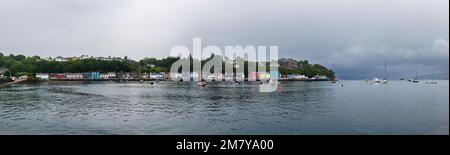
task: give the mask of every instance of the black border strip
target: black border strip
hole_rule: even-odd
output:
[[[441,151],[448,152],[447,146],[449,135],[436,136],[438,135],[406,136],[387,136],[383,135],[377,136],[358,136],[354,135],[350,136],[339,135],[327,136],[310,136],[296,135],[292,136],[282,135],[278,136],[266,135],[256,135],[252,136],[244,135],[239,136],[237,135],[151,135],[139,136],[131,135],[127,136],[123,135],[114,136],[110,135],[95,135],[91,136],[71,135],[43,136],[34,135],[30,136],[10,136],[0,136],[0,146],[7,149],[19,147],[24,149],[14,150],[17,151],[52,151],[61,149],[72,152],[83,152],[87,150],[94,150],[98,152],[103,152],[107,151],[128,153],[135,152],[150,152],[155,151],[159,152],[176,153],[204,152],[206,150],[176,150],[177,142],[190,141],[206,141],[212,143],[207,153],[215,153],[219,152],[230,153],[273,153],[314,151],[315,153],[336,152],[356,152],[356,150],[365,150],[369,152],[378,152],[382,153],[388,150],[396,150],[400,152],[433,151]],[[260,150],[256,149],[252,150],[244,149],[220,150],[221,140],[259,140],[273,140],[273,149]],[[212,144],[218,145],[215,149]]]

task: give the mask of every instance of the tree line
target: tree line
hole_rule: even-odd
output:
[[[22,55],[12,55],[6,56],[0,53],[0,67],[5,68],[9,68],[10,72],[8,76],[14,76],[27,75],[31,76],[37,73],[65,73],[88,72],[94,71],[105,72],[130,72],[137,69],[138,64],[131,61],[133,60],[100,60],[93,58],[69,61],[58,61],[48,60],[42,59],[38,56],[27,57]]]
[[[12,55],[14,54],[6,55],[0,53],[0,68],[7,68],[11,71],[4,74],[8,76],[14,76],[27,75],[32,76],[37,73],[75,73],[96,71],[101,72],[170,72],[170,66],[181,58],[178,57],[169,57],[160,59],[154,58],[145,58],[138,61],[131,60],[126,58],[118,60],[102,60],[94,58],[66,61],[58,61],[43,59],[37,56]],[[319,64],[309,64],[307,60],[303,60],[299,61],[296,61],[297,65],[302,66],[299,68],[289,69],[284,66],[279,66],[279,71],[281,75],[294,74],[301,74],[310,77],[318,75],[324,75],[330,78],[334,78],[335,74],[333,71]],[[211,57],[201,61],[192,59],[190,56],[191,67],[193,63],[199,63],[203,65],[208,61],[212,59],[213,55]],[[248,76],[248,61],[244,61],[244,74]],[[228,62],[222,61],[222,71],[225,71],[225,67]],[[267,62],[266,70],[268,71],[269,67],[269,63]]]

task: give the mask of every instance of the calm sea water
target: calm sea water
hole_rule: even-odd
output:
[[[95,82],[91,83],[71,82],[55,82],[31,85],[17,85],[0,88],[0,134],[449,134],[449,81],[438,81],[438,84],[426,84],[422,81],[417,84],[400,81],[392,81],[388,84],[368,84],[361,81],[341,81],[335,84],[328,82],[281,82],[278,91],[270,93],[259,93],[258,85],[250,84],[231,85],[224,83],[209,83],[207,87],[202,88],[190,83],[179,84],[171,82],[163,82],[152,85],[148,83],[131,82],[127,83],[111,82]]]

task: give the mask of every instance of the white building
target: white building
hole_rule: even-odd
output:
[[[36,73],[36,78],[45,80],[49,79],[49,74],[45,73]]]
[[[68,60],[67,59],[60,56],[57,57],[53,60],[60,62],[67,62]]]
[[[303,80],[308,80],[309,78],[307,76],[298,74],[291,74],[293,75],[288,75],[288,79]]]
[[[78,59],[88,59],[93,57],[86,55],[85,55],[80,55],[82,56]]]
[[[84,78],[83,74],[79,73],[67,73],[66,76],[67,79],[83,79]]]
[[[166,74],[160,73],[151,73],[150,76],[151,79],[160,79],[160,80],[164,79],[165,75]]]
[[[101,79],[113,79],[117,78],[116,73],[114,72],[110,72],[106,73],[101,73],[100,76]]]

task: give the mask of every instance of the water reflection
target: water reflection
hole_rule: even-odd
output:
[[[408,83],[392,81],[388,86],[365,85],[357,81],[345,81],[345,87],[327,82],[281,82],[277,91],[268,93],[259,92],[258,83],[229,84],[225,82],[210,82],[207,87],[198,87],[193,83],[162,82],[153,84],[146,82],[59,82],[34,85],[17,85],[0,89],[0,134],[186,134],[357,134],[361,133],[380,134],[407,134],[448,133],[448,106],[448,81],[443,81],[434,87],[426,86],[412,86]],[[413,112],[415,117],[410,116]]]

